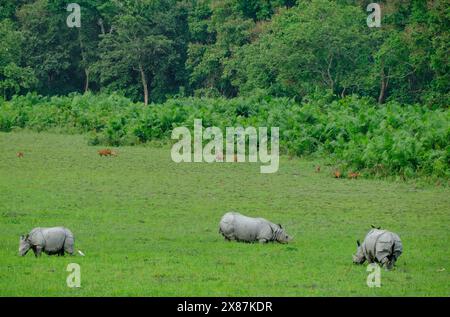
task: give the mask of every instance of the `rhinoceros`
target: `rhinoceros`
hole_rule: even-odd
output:
[[[221,218],[219,232],[223,235],[226,240],[232,240],[246,242],[253,242],[258,241],[261,243],[265,243],[271,241],[276,241],[280,243],[287,243],[292,240],[292,239],[279,224],[275,224],[263,218],[253,218],[245,216],[237,212],[228,212]]]
[[[49,255],[62,255],[66,252],[73,256],[74,252],[74,237],[72,233],[69,229],[62,227],[42,228],[34,228],[29,234],[20,237],[19,252],[19,256],[25,256],[30,249],[32,249],[36,257],[40,256],[42,251]]]
[[[403,248],[400,238],[397,234],[386,230],[380,230],[380,228],[374,228],[369,231],[362,244],[357,239],[357,251],[355,255],[353,255],[353,263],[358,264],[363,264],[366,260],[370,263],[379,263],[388,270],[392,269],[400,255],[402,254]]]

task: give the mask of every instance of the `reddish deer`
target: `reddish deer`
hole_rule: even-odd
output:
[[[348,178],[351,179],[356,179],[361,175],[357,172],[349,172],[348,174]]]
[[[113,155],[113,152],[109,149],[102,149],[98,151],[98,154],[101,156],[109,156]]]

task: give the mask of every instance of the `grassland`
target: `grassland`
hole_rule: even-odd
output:
[[[121,147],[117,157],[100,158],[96,152],[99,147],[87,146],[85,137],[22,132],[0,134],[0,296],[312,296],[416,296],[450,296],[450,190],[446,187],[363,179],[353,180],[331,178],[331,171],[323,166],[321,173],[315,173],[316,161],[281,158],[279,173],[259,174],[259,164],[235,163],[206,163],[176,164],[171,161],[170,149],[145,146]],[[380,225],[398,233],[403,240],[404,252],[393,272],[382,271],[381,288],[368,288],[366,284],[366,266],[354,266],[350,258],[355,249],[355,240],[364,236],[371,224]],[[224,241],[218,233],[218,223],[222,214],[233,209],[249,215],[264,217],[284,225],[295,238],[292,244],[242,244]],[[19,236],[36,226],[51,226],[66,225],[76,235],[76,246],[85,253],[85,257],[50,257],[45,255],[37,260],[31,253],[24,257],[17,255]],[[66,287],[66,266],[73,261],[81,265],[81,288],[73,289]],[[17,151],[24,151],[24,158],[16,158]]]

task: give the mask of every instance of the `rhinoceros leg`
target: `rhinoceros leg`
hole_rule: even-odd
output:
[[[64,255],[64,251],[71,255],[75,254],[74,253],[74,239],[72,234],[70,233],[69,233],[64,242],[63,249],[62,251]]]
[[[395,260],[391,260],[393,261],[389,261],[386,266],[387,271],[388,270],[392,270],[394,268]]]
[[[230,234],[230,235],[225,236],[225,239],[228,241],[239,241],[235,236],[234,234]]]
[[[33,249],[33,251],[35,255],[35,257],[39,257],[41,255],[43,248],[40,246],[35,246]]]
[[[386,269],[386,270],[390,270],[392,269],[394,264],[393,261],[390,260],[389,257],[386,257],[382,259],[380,263],[381,263],[382,267]]]
[[[389,260],[387,264],[386,265],[387,270],[392,270],[394,267],[398,257],[397,258],[396,254],[392,254],[389,258]]]

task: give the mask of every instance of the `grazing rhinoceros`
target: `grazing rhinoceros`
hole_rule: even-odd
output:
[[[293,239],[286,234],[281,225],[274,224],[267,220],[262,218],[253,218],[242,215],[236,212],[228,212],[221,218],[219,232],[224,236],[226,240],[232,240],[248,242],[253,242],[258,241],[261,243],[272,241],[276,241],[280,243],[287,243]]]
[[[392,232],[385,230],[380,230],[380,228],[374,228],[367,234],[362,244],[361,245],[358,239],[357,244],[357,251],[355,255],[353,255],[353,263],[359,264],[363,264],[366,260],[370,263],[379,263],[387,269],[392,269],[395,263],[403,251],[402,243],[399,236]]]
[[[62,255],[66,252],[73,256],[74,252],[74,237],[72,233],[69,229],[62,227],[53,227],[51,228],[34,228],[29,234],[20,237],[19,254],[20,256],[24,256],[31,249],[32,249],[36,257],[40,256],[42,251],[49,255]]]

